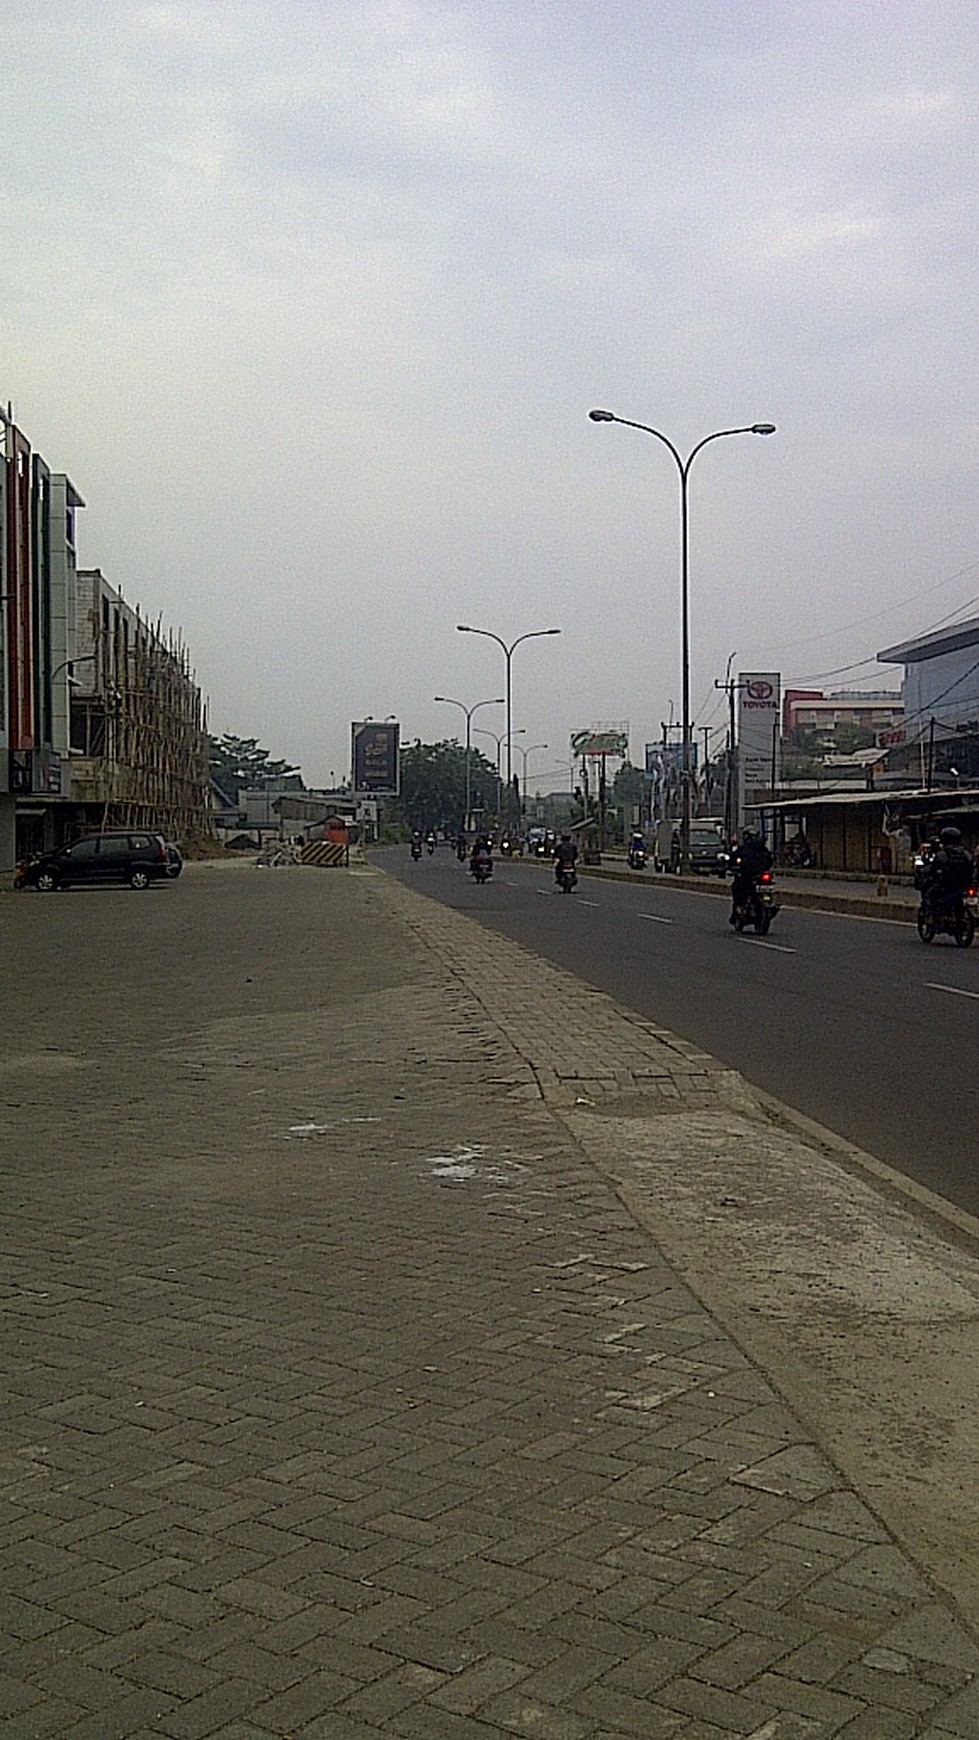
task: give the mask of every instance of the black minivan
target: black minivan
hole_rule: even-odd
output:
[[[157,834],[134,830],[105,832],[83,837],[69,845],[35,858],[22,868],[16,879],[18,886],[35,886],[42,893],[78,884],[127,883],[134,889],[144,889],[154,880],[165,880],[168,876],[168,862],[164,838]]]

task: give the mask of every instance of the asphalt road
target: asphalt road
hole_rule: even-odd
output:
[[[979,1025],[979,948],[961,952],[946,938],[926,949],[911,926],[797,910],[781,911],[767,939],[736,935],[727,924],[728,903],[715,895],[677,890],[664,878],[642,887],[583,877],[574,896],[562,896],[540,866],[498,863],[491,884],[478,888],[446,847],[414,865],[406,849],[378,852],[376,862],[411,886],[491,926],[736,1068],[753,1084],[964,1209],[979,1216],[979,1074],[975,1062]]]

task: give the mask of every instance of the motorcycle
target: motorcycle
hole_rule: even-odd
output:
[[[483,884],[489,881],[492,876],[493,866],[491,856],[487,853],[472,857],[470,865],[470,872],[477,884]]]
[[[468,852],[467,840],[461,835],[457,841],[456,850],[457,859],[461,862],[465,862]]]
[[[420,842],[411,842],[411,858],[416,862],[420,860],[422,853],[422,848]]]
[[[426,841],[426,845],[429,855],[433,855],[436,847],[436,841],[434,835],[429,835]]]
[[[646,862],[646,852],[644,847],[640,846],[630,847],[627,856],[627,860],[629,868],[635,870],[641,870],[645,868]]]
[[[577,874],[573,865],[560,864],[556,871],[556,880],[563,893],[570,894],[577,884]]]
[[[931,901],[926,895],[922,900],[917,916],[917,928],[920,939],[926,943],[931,943],[937,935],[950,935],[961,949],[972,945],[979,916],[979,898],[976,888],[971,887],[962,894]]]
[[[733,914],[733,925],[740,935],[750,924],[756,933],[763,936],[767,934],[773,920],[780,908],[780,900],[774,885],[774,879],[770,871],[766,871],[754,882],[748,899],[736,907]]]

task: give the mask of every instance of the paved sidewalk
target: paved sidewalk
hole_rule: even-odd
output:
[[[847,1197],[843,1245],[874,1226],[875,1252],[906,1285],[911,1260],[947,1300],[961,1337],[979,1265],[953,1253],[747,1102],[737,1076],[501,938],[368,870],[214,873],[189,865],[177,894],[244,951],[233,981],[220,950],[198,960],[199,990],[165,1027],[148,1029],[122,1012],[110,1047],[85,1024],[23,1026],[3,1073],[5,1403],[0,1441],[3,1645],[0,1710],[12,1739],[333,1740],[731,1740],[970,1740],[979,1730],[979,1652],[972,1632],[759,1366],[666,1255],[677,1229],[722,1260],[715,1219],[776,1226],[772,1205],[696,1202],[694,1179],[738,1150],[809,1169],[806,1207],[823,1217],[823,1172]],[[667,1186],[677,1192],[673,1230],[656,1222]],[[830,1229],[812,1227],[816,1255],[835,1261]]]

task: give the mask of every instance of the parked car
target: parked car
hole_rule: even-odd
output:
[[[171,879],[175,879],[180,875],[183,865],[183,858],[178,846],[173,842],[166,841],[165,848],[167,861],[166,868],[166,875]]]
[[[153,880],[163,880],[172,874],[163,837],[159,834],[137,831],[112,831],[87,836],[57,850],[40,855],[24,866],[19,878],[21,885],[33,886],[43,893],[79,884],[126,883],[136,889],[146,888]]]

